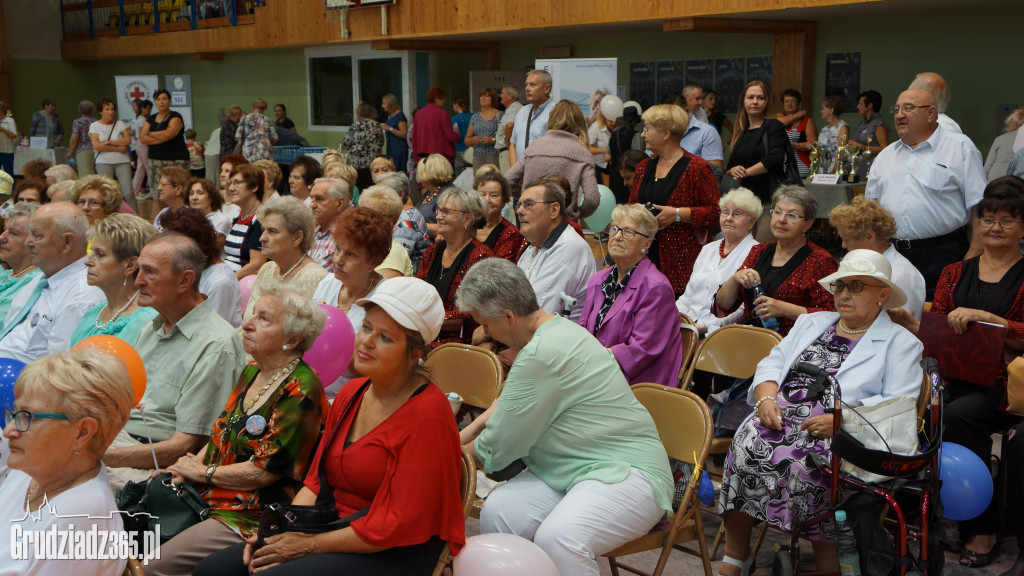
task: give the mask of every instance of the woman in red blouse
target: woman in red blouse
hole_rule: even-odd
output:
[[[474,185],[483,199],[487,209],[486,223],[476,231],[476,239],[491,249],[495,257],[504,258],[514,263],[518,262],[524,244],[524,240],[517,226],[502,216],[502,209],[508,204],[510,197],[510,187],[506,179],[499,173],[493,171],[477,175]]]
[[[431,344],[431,348],[450,342],[471,343],[473,331],[477,327],[470,315],[459,310],[455,304],[456,294],[463,277],[474,263],[493,256],[492,250],[475,238],[476,232],[486,218],[486,209],[483,199],[473,191],[453,187],[441,193],[438,199],[436,215],[439,235],[444,238],[427,248],[415,276],[434,286],[444,304],[445,320],[439,334]]]
[[[267,537],[265,546],[255,549],[255,539],[211,555],[199,565],[193,574],[215,576],[227,575],[248,576],[250,569],[271,576],[298,574],[305,576],[356,574],[423,576],[431,573],[446,542],[456,554],[465,542],[465,528],[459,489],[461,464],[458,430],[447,399],[419,363],[427,351],[427,343],[436,337],[444,320],[443,307],[435,289],[419,279],[402,277],[383,282],[371,298],[358,301],[367,313],[355,340],[354,369],[367,377],[350,380],[333,402],[318,450],[302,488],[292,503],[298,505],[314,505],[322,488],[331,490],[339,519],[354,516],[348,526],[317,534],[288,533]],[[319,483],[321,460],[329,487]]]
[[[776,318],[781,335],[787,335],[798,316],[804,313],[835,310],[834,300],[831,294],[818,284],[818,280],[836,271],[837,267],[835,260],[828,252],[806,239],[806,233],[813,225],[817,210],[817,202],[805,188],[798,186],[782,186],[772,195],[771,230],[777,241],[757,245],[752,248],[740,269],[718,289],[712,311],[717,317],[724,317],[743,306],[745,323],[759,325],[767,318]],[[752,294],[755,284],[760,284],[765,294],[755,299]],[[752,318],[751,310],[757,318]]]
[[[720,210],[718,185],[706,161],[685,151],[679,144],[689,124],[688,115],[680,107],[672,105],[655,105],[643,113],[644,126],[642,134],[652,157],[643,160],[637,165],[628,202],[645,204],[658,220],[659,230],[649,251],[649,258],[670,281],[676,298],[684,292],[692,271],[692,266],[704,242],[697,237],[707,237],[709,227],[717,225]]]

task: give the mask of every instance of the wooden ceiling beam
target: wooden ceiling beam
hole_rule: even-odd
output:
[[[809,27],[813,28],[815,24],[811,22],[801,21],[761,20],[729,18],[695,17],[680,18],[663,20],[663,30],[667,32],[684,31],[706,33],[766,34],[805,32]]]
[[[484,52],[484,70],[501,70],[501,56],[500,43],[496,42],[476,41],[465,42],[421,39],[384,39],[371,41],[372,50],[421,51],[459,51]]]

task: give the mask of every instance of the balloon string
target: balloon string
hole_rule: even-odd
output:
[[[141,417],[145,427],[147,440],[149,441],[149,446],[151,454],[153,458],[154,466],[154,470],[159,470],[160,468],[157,459],[148,427],[148,423],[145,416],[144,411],[144,404],[139,409]]]

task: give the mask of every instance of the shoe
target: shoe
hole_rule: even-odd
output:
[[[988,553],[975,552],[963,547],[960,552],[960,564],[972,568],[981,568],[989,565],[998,559],[1001,554],[1001,545],[997,542]]]
[[[738,567],[740,570],[740,576],[749,576],[750,570],[753,563],[753,555],[751,554],[744,562],[727,555],[723,556],[722,563],[725,564],[729,564]]]

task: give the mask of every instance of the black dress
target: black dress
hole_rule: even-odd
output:
[[[736,166],[750,167],[762,161],[769,172],[779,175],[783,174],[787,148],[790,144],[784,125],[780,121],[773,119],[765,119],[761,126],[755,129],[748,129],[743,132],[733,148],[726,171]],[[771,193],[770,175],[767,173],[755,176],[748,176],[742,179],[741,186],[748,188],[766,205],[770,203]],[[768,152],[764,151],[763,138],[767,130]]]

